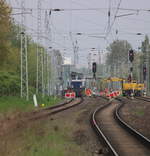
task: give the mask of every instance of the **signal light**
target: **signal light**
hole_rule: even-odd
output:
[[[131,82],[132,80],[131,73],[128,77],[128,82]]]
[[[143,68],[143,79],[146,80],[146,76],[147,70],[145,65]]]
[[[92,67],[93,74],[94,73],[96,73],[96,70],[97,66],[96,62],[93,62]]]
[[[130,72],[133,72],[133,67],[130,67]]]
[[[129,53],[129,58],[130,62],[133,62],[134,58],[134,54],[133,50],[130,50]]]

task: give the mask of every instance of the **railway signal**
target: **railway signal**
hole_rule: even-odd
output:
[[[97,65],[96,62],[93,62],[92,69],[93,73],[97,73],[96,72]]]
[[[128,82],[131,82],[132,78],[131,74],[129,74],[128,78]]]
[[[131,63],[133,62],[134,58],[134,53],[132,49],[130,50],[129,51],[129,59]]]
[[[130,67],[130,72],[133,72],[133,67]]]
[[[146,72],[147,74],[146,66],[144,66],[143,69],[143,76],[144,82],[146,79]]]
[[[96,62],[93,62],[92,67],[93,74],[93,78],[96,79],[96,74],[97,66]]]

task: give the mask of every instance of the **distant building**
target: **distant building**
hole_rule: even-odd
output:
[[[67,89],[67,86],[69,86],[69,83],[71,79],[71,73],[73,69],[73,65],[69,64],[63,64],[62,67],[62,73],[63,85],[63,89]]]
[[[102,52],[98,51],[100,52],[96,51],[91,51],[88,56],[88,68],[91,69],[92,67],[92,63],[95,62],[98,64],[105,64],[106,60],[107,52],[101,51]]]
[[[66,65],[71,65],[72,63],[72,61],[70,57],[64,57],[64,59],[63,64]]]

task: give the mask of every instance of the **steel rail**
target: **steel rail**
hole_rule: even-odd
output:
[[[96,116],[98,112],[104,109],[110,105],[112,103],[111,102],[107,103],[107,104],[96,109],[92,115],[91,116],[91,124],[93,128],[97,135],[98,135],[99,139],[101,139],[101,136],[103,140],[105,145],[109,148],[109,151],[111,155],[116,156],[120,156],[118,154],[111,144],[108,139],[101,130],[98,125],[97,121],[96,120]]]
[[[134,136],[135,136],[138,141],[139,141],[148,148],[150,148],[150,140],[144,136],[139,132],[133,128],[128,124],[120,117],[120,113],[119,113],[121,108],[122,108],[125,103],[122,99],[119,98],[115,99],[122,103],[115,109],[114,113],[114,117],[118,124],[122,127],[128,132]],[[105,105],[98,108],[97,108],[91,116],[91,124],[94,130],[99,138],[100,139],[102,138],[104,142],[104,143],[108,148],[109,151],[111,155],[115,156],[119,156],[119,155],[110,142],[108,138],[104,134],[98,125],[98,122],[96,121],[96,117],[99,112],[104,109],[108,107],[111,103],[112,102],[110,102]]]
[[[47,113],[40,115],[42,114],[35,116],[34,116],[28,120],[35,120],[43,118],[48,116],[53,115],[55,114],[63,111],[74,107],[80,105],[82,102],[83,104],[84,99],[82,97],[81,100],[78,102],[70,106],[66,106],[75,100],[70,100],[69,102],[65,102],[65,103],[54,106],[47,108],[40,110],[42,111],[36,112],[34,112],[38,114],[39,112],[44,111],[42,112],[46,111],[53,110],[52,112],[45,112]],[[65,106],[67,107],[64,107]]]
[[[139,132],[132,127],[121,118],[120,114],[120,110],[124,105],[125,103],[122,99],[118,98],[117,100],[121,102],[121,104],[117,107],[115,112],[114,113],[115,118],[118,123],[126,130],[131,134],[135,136],[140,142],[149,148],[150,148],[150,140]]]
[[[150,102],[150,98],[146,97],[136,97],[136,99],[148,102]]]
[[[32,113],[36,113],[35,114],[46,110],[50,110],[61,107],[62,106],[64,106],[68,104],[74,100],[75,99],[72,99],[68,101],[65,101],[62,103],[52,106],[38,110],[37,110]]]

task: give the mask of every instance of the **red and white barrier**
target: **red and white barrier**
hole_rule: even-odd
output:
[[[65,98],[69,98],[67,99],[71,98],[75,98],[76,96],[75,92],[71,92],[69,93],[65,93]]]
[[[92,94],[92,93],[91,89],[87,88],[86,90],[85,88],[85,92],[86,96],[91,96]]]
[[[121,95],[121,92],[119,91],[112,91],[114,92],[106,93],[106,97],[111,98],[115,98]],[[102,94],[101,92],[100,94]]]

